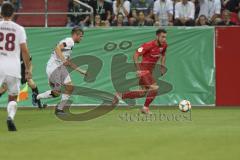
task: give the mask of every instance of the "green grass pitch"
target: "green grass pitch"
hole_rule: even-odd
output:
[[[84,160],[157,160],[224,160],[228,159],[235,160],[240,160],[240,108],[215,108],[205,107],[203,108],[193,108],[192,113],[192,120],[177,121],[164,119],[137,120],[128,121],[125,119],[121,119],[122,115],[129,114],[133,115],[138,112],[138,109],[117,109],[99,118],[90,121],[80,122],[63,122],[55,117],[52,110],[19,110],[15,120],[18,130],[16,133],[8,133],[6,126],[6,110],[0,109],[0,159],[3,160]],[[160,107],[160,111],[170,115],[171,113],[178,114],[177,108],[167,107]],[[159,112],[159,109],[152,112]]]

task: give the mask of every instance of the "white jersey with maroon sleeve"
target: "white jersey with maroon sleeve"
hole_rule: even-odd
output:
[[[4,73],[6,75],[18,78],[21,78],[21,72],[20,53],[21,51],[20,44],[26,43],[26,39],[27,39],[25,31],[23,27],[11,21],[1,21],[0,24],[0,71]]]
[[[58,44],[59,45],[63,44],[64,46],[65,47],[61,50],[65,58],[65,59],[69,59],[71,55],[73,47],[74,47],[74,42],[72,38],[70,37],[68,38],[66,38],[60,41]],[[52,53],[48,63],[54,64],[53,63],[58,66],[62,65],[62,61],[61,60],[57,55],[54,50],[53,53]]]

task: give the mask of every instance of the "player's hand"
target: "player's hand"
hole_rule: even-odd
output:
[[[69,60],[65,60],[64,62],[63,60],[63,65],[66,66],[70,66],[70,64],[71,64]]]
[[[89,77],[89,73],[87,72],[84,73],[85,77]]]
[[[161,75],[164,75],[164,71],[163,67],[160,67],[160,71]]]
[[[84,74],[85,76],[89,76],[89,74],[86,70]]]
[[[83,70],[82,69],[80,73],[85,76],[89,76],[88,75],[87,71]]]
[[[160,72],[162,76],[166,73],[166,69],[165,66],[161,65],[160,68]]]
[[[30,70],[25,70],[25,78],[28,79],[32,79],[32,72],[31,74]]]

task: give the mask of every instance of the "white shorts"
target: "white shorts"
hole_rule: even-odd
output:
[[[71,82],[71,79],[68,71],[65,66],[61,65],[62,66],[58,66],[55,64],[48,64],[50,63],[47,64],[46,73],[47,73],[50,85],[51,86],[53,90],[60,90],[62,86],[66,84]]]
[[[3,86],[1,85],[6,84],[8,89],[8,95],[13,96],[17,96],[19,94],[20,90],[20,83],[21,79],[19,78],[17,78],[15,77],[2,74],[0,76],[0,86]]]

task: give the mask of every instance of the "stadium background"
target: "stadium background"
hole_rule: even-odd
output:
[[[240,28],[236,27],[217,27],[215,32],[215,28],[210,27],[208,28],[168,28],[169,34],[169,47],[167,57],[167,66],[169,70],[166,75],[165,80],[173,84],[173,90],[169,93],[158,97],[154,102],[155,105],[176,105],[180,99],[190,99],[194,105],[212,105],[216,104],[220,106],[225,105],[239,105],[238,93],[239,89],[238,84],[239,79],[238,68],[238,63],[239,55],[237,41]],[[107,29],[92,29],[86,30],[85,38],[81,44],[75,47],[73,52],[73,56],[84,55],[93,55],[101,59],[104,64],[103,68],[99,74],[95,83],[86,83],[81,76],[74,74],[74,81],[76,85],[82,85],[105,91],[110,91],[110,93],[114,93],[110,77],[111,70],[111,59],[113,55],[123,53],[129,57],[129,63],[132,55],[138,46],[146,40],[151,40],[154,35],[155,28],[128,28],[116,29],[111,28]],[[33,57],[34,70],[33,75],[41,91],[48,89],[47,84],[47,78],[45,72],[46,63],[56,42],[62,38],[69,35],[69,30],[65,28],[60,28],[38,29],[27,29],[30,51]],[[118,47],[115,51],[108,52],[104,50],[104,46],[109,42],[114,42],[118,44],[124,40],[133,41],[133,46],[127,50],[120,50]],[[82,104],[94,104],[98,102],[91,99],[81,97],[77,98],[75,95],[74,102]],[[30,101],[20,102],[20,106],[31,106]],[[58,100],[45,101],[46,103],[55,104]],[[5,104],[6,96],[4,99],[1,104]],[[215,82],[215,69],[217,74]],[[215,58],[217,67],[215,68]],[[179,83],[183,81],[187,83]],[[126,40],[126,34],[128,38]],[[141,100],[138,102],[141,104]]]
[[[173,90],[166,94],[159,96],[154,102],[155,105],[176,105],[182,99],[189,99],[193,105],[215,105],[219,106],[226,105],[239,105],[238,94],[239,89],[238,85],[237,62],[238,56],[237,39],[239,36],[239,27],[210,26],[200,27],[179,27],[166,27],[169,33],[168,38],[169,47],[167,55],[167,63],[168,73],[161,79],[173,85]],[[122,53],[128,56],[128,62],[132,62],[131,57],[139,45],[149,40],[153,39],[155,31],[157,27],[106,27],[102,28],[85,28],[86,33],[83,42],[74,48],[73,57],[84,55],[93,55],[100,59],[104,64],[95,82],[91,83],[84,82],[83,77],[73,72],[73,78],[75,85],[84,86],[114,93],[115,91],[112,85],[111,78],[111,61],[113,56]],[[24,26],[39,27],[37,28],[27,28],[28,42],[34,65],[33,74],[34,79],[39,86],[40,93],[48,89],[48,84],[45,72],[46,63],[56,43],[63,38],[69,35],[69,28],[61,27],[66,25],[68,15],[47,15],[47,22],[49,27],[59,26],[55,28],[41,28],[45,23],[46,14],[36,15],[29,14],[25,15],[20,13],[42,12],[68,12],[68,0],[54,1],[56,0],[48,0],[46,5],[46,1],[16,0],[15,2],[17,13],[15,20],[20,24]],[[126,50],[122,50],[117,47],[115,51],[108,52],[103,49],[108,42],[112,42],[118,45],[124,41],[129,41],[133,44],[132,47]],[[84,97],[73,96],[74,103],[87,105],[100,103],[96,100]],[[20,106],[31,106],[30,101],[24,101],[19,103]],[[43,101],[45,103],[52,104],[56,104],[59,99]],[[6,104],[6,95],[1,99],[1,107],[5,107],[2,104]],[[231,10],[228,5],[223,5],[221,10],[226,9]],[[128,78],[132,78],[135,73],[130,73]],[[140,99],[137,104],[142,104],[144,99]],[[232,11],[232,15],[236,12]],[[29,88],[29,96],[31,92]]]

